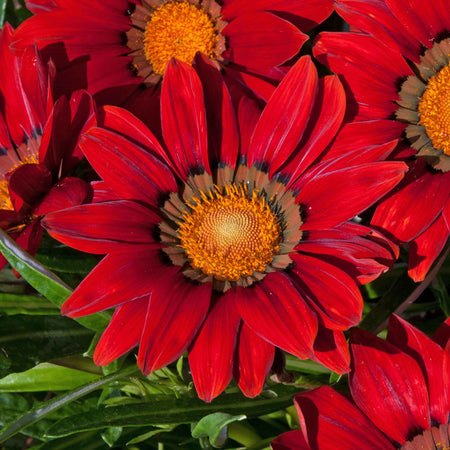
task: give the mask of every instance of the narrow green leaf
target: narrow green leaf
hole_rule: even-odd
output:
[[[226,428],[228,424],[246,419],[246,415],[231,415],[218,412],[219,413],[214,413],[204,417],[196,424],[192,431],[192,436],[195,438],[208,437],[210,442],[213,447],[220,447],[225,443],[227,436]]]
[[[206,403],[196,398],[183,398],[177,399],[172,396],[157,396],[153,401],[145,403],[105,407],[100,407],[84,414],[65,418],[59,421],[49,429],[47,435],[51,437],[57,437],[79,432],[101,429],[107,426],[143,426],[180,423],[189,423],[197,421],[207,415],[219,411],[233,415],[244,414],[250,417],[266,414],[285,407],[292,403],[292,395],[299,391],[298,387],[279,385],[272,388],[272,396],[268,398],[262,395],[254,399],[249,399],[240,394],[224,394],[210,403]]]
[[[92,255],[80,252],[65,246],[61,246],[56,248],[40,248],[35,258],[51,270],[59,272],[82,274],[87,274],[93,269],[98,262],[98,258]]]
[[[120,437],[122,433],[122,428],[120,427],[110,427],[100,434],[103,440],[109,447],[113,447],[116,442]]]
[[[45,315],[52,314],[59,315],[60,313],[59,308],[55,305],[48,301],[45,297],[41,297],[36,295],[16,294],[2,293],[0,295],[0,312],[10,315],[22,314]]]
[[[6,6],[7,0],[0,0],[0,28],[2,28],[5,20],[5,16]]]
[[[8,425],[2,430],[2,434],[0,436],[0,443],[4,442],[25,428],[42,419],[62,407],[67,405],[76,400],[94,391],[102,388],[106,385],[114,381],[136,374],[139,370],[137,367],[133,366],[122,370],[114,374],[101,378],[64,395],[61,395],[45,403],[41,404],[38,408],[34,409]]]
[[[24,372],[11,374],[1,379],[0,380],[0,392],[22,392],[55,391],[71,390],[96,379],[98,375],[77,370],[48,363],[42,363],[31,369]]]
[[[2,230],[0,230],[0,250],[9,263],[21,274],[23,278],[41,294],[45,296],[49,301],[58,306],[61,306],[71,293],[71,289],[54,274],[33,258],[21,248]],[[95,330],[103,330],[109,322],[110,316],[106,313],[98,313],[89,317],[77,319],[79,323],[88,328]]]
[[[72,320],[61,316],[46,316],[17,315],[0,317],[0,377],[13,372],[21,372],[34,366],[40,362],[47,362],[51,360],[83,352],[89,345],[93,332],[81,326]]]

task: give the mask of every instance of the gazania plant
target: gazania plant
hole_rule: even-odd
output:
[[[95,449],[160,450],[225,448],[230,450],[361,449],[449,450],[450,383],[449,162],[450,15],[445,0],[71,0],[0,0],[0,447],[9,450]]]

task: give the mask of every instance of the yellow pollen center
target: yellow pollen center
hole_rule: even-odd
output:
[[[428,81],[427,87],[418,106],[418,110],[420,114],[420,119],[419,124],[425,127],[427,135],[431,140],[434,147],[443,151],[445,154],[450,156],[450,66],[445,66],[435,75],[431,77]]]
[[[14,210],[14,207],[11,201],[8,185],[8,183],[4,175],[0,183],[0,209],[5,210]],[[38,155],[32,155],[24,158],[16,164],[6,173],[12,172],[11,171],[24,164],[39,164]]]
[[[230,185],[222,189],[215,187],[214,192],[201,193],[201,198],[194,197],[189,204],[191,212],[185,212],[178,230],[181,245],[189,259],[192,267],[199,270],[208,275],[212,275],[219,280],[237,281],[241,278],[250,276],[255,272],[264,273],[266,266],[272,262],[274,255],[278,253],[282,237],[282,230],[278,218],[271,210],[264,197],[259,196],[255,189],[250,199],[245,186]]]
[[[144,38],[144,50],[147,61],[151,64],[155,73],[163,75],[170,59],[174,57],[186,63],[191,64],[197,51],[201,52],[210,58],[214,58],[218,38],[215,24],[204,9],[186,1],[173,1],[162,5],[152,13],[151,19],[146,26]]]

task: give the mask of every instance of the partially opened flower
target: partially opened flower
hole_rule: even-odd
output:
[[[356,448],[363,450],[380,450],[400,449],[414,450],[450,449],[450,318],[441,326],[433,339],[400,318],[391,316],[387,339],[383,340],[356,328],[349,339],[352,358],[352,368],[349,381],[352,399],[348,399],[327,386],[295,396],[294,402],[297,409],[302,429],[285,433],[272,442],[273,450],[292,450],[297,449],[344,450]]]
[[[249,99],[243,99],[239,109],[241,140],[227,89],[217,71],[208,64],[198,66],[201,81],[194,68],[173,59],[168,65],[161,93],[162,128],[166,151],[143,125],[128,112],[116,107],[104,107],[104,128],[91,128],[81,140],[82,150],[103,180],[101,202],[68,209],[45,217],[45,228],[57,239],[80,250],[107,255],[64,304],[63,313],[75,318],[113,307],[118,307],[94,354],[95,363],[105,365],[140,343],[138,363],[144,374],[168,364],[188,349],[193,379],[200,396],[209,402],[229,384],[233,373],[245,395],[254,396],[260,392],[278,347],[303,359],[312,358],[341,373],[348,371],[348,351],[343,332],[361,319],[362,300],[356,281],[367,282],[385,271],[395,256],[396,248],[375,231],[348,221],[393,187],[403,176],[406,167],[402,162],[368,163],[360,150],[314,164],[333,139],[343,117],[345,105],[344,91],[335,76],[319,80],[310,58],[304,57],[293,67],[272,96],[261,116]],[[112,201],[107,201],[109,188]]]
[[[86,88],[92,93],[103,91],[106,96],[110,89],[129,85],[129,89],[123,91],[124,98],[142,83],[151,86],[158,84],[165,73],[167,62],[174,57],[191,65],[196,52],[202,52],[220,69],[241,84],[247,85],[264,97],[270,95],[272,88],[268,81],[280,80],[287,71],[281,66],[297,55],[302,45],[309,38],[301,31],[307,31],[328,17],[332,11],[332,0],[261,0],[257,1],[237,0],[228,0],[217,2],[213,0],[98,0],[59,0],[55,2],[46,0],[30,0],[25,2],[35,16],[25,21],[16,32],[14,44],[16,51],[36,42],[40,49],[47,44],[63,43],[69,60],[64,61],[59,53],[61,48],[48,51],[50,55],[56,62],[57,69],[63,69],[74,60],[86,65],[87,75]],[[108,100],[118,104],[116,99],[109,95]]]
[[[86,122],[93,124],[93,112],[91,98],[85,93],[77,92],[70,101],[64,97],[53,103],[51,81],[35,47],[28,48],[22,57],[15,57],[8,48],[13,30],[8,23],[0,32],[0,76],[0,101],[2,108],[0,115],[0,226],[23,248],[31,254],[36,252],[40,243],[43,230],[40,224],[41,217],[51,211],[79,204],[88,199],[91,189],[89,184],[77,178],[68,177],[69,172],[82,156],[80,149],[76,154],[76,145],[78,134]],[[0,262],[2,268],[7,262],[2,256]]]
[[[386,230],[400,242],[409,242],[409,274],[416,281],[423,280],[431,265],[443,248],[450,234],[450,51],[450,19],[447,2],[431,0],[408,2],[400,0],[337,0],[336,9],[349,24],[362,32],[338,33],[323,33],[315,44],[315,56],[344,79],[353,103],[349,110],[349,118],[355,122],[350,127],[355,140],[367,139],[376,144],[403,136],[403,142],[389,158],[408,162],[409,171],[403,182],[379,205],[372,220],[373,224]]]

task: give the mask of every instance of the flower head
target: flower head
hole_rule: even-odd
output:
[[[307,31],[327,18],[332,12],[332,0],[299,0],[295,2],[267,0],[255,2],[244,0],[228,0],[217,2],[213,0],[119,0],[80,2],[63,0],[56,3],[28,2],[29,7],[35,15],[23,23],[16,32],[13,45],[16,50],[22,50],[34,42],[41,48],[47,46],[46,53],[72,82],[77,77],[82,80],[83,75],[72,75],[77,63],[86,70],[86,84],[78,87],[87,89],[93,94],[104,92],[97,97],[108,104],[119,104],[119,95],[123,101],[141,84],[151,87],[160,83],[170,59],[174,57],[190,65],[198,51],[206,56],[229,79],[234,80],[236,86],[246,86],[267,100],[273,90],[273,84],[281,79],[288,70],[282,66],[289,63],[298,53],[302,45],[308,38],[302,31]],[[63,49],[67,54],[63,58]],[[115,95],[109,95],[113,89]]]
[[[68,176],[71,168],[79,161],[82,155],[76,144],[79,133],[86,124],[92,125],[94,120],[91,98],[86,93],[78,92],[73,95],[70,101],[63,97],[54,102],[52,95],[52,73],[48,74],[36,49],[30,46],[21,57],[14,56],[9,47],[13,30],[7,23],[0,34],[0,64],[4,69],[0,74],[0,97],[3,108],[0,118],[0,226],[28,252],[34,254],[39,246],[43,230],[40,224],[41,218],[48,212],[82,203],[90,199],[91,191],[89,184],[79,179]],[[2,256],[0,263],[2,267],[7,263]]]
[[[279,436],[272,444],[273,450],[304,449],[341,449],[358,448],[362,450],[389,449],[448,449],[450,444],[450,318],[445,322],[431,339],[419,330],[396,316],[392,316],[390,320],[387,341],[380,339],[363,330],[355,329],[350,337],[350,347],[352,358],[352,368],[349,381],[352,399],[349,400],[329,387],[324,387],[305,393],[297,394],[294,401],[299,415],[302,431],[292,431]]]
[[[336,2],[337,10],[347,22],[362,32],[340,33],[323,33],[315,44],[315,55],[345,80],[352,102],[348,119],[354,122],[347,128],[355,140],[366,139],[376,144],[402,137],[402,141],[394,153],[381,157],[406,161],[410,169],[402,183],[381,202],[374,215],[372,224],[389,232],[399,243],[409,242],[409,274],[416,281],[423,280],[431,265],[443,248],[450,234],[450,133],[449,122],[450,102],[448,93],[450,88],[450,40],[448,36],[450,20],[445,2],[426,1],[419,4],[393,0],[386,1],[340,0]]]
[[[80,250],[107,255],[64,304],[62,312],[74,318],[112,307],[118,307],[93,356],[96,364],[107,364],[139,343],[138,364],[145,374],[167,364],[188,350],[193,379],[200,396],[209,401],[221,392],[234,375],[245,394],[253,397],[260,392],[278,347],[302,358],[312,358],[341,373],[348,370],[348,352],[343,331],[359,322],[363,303],[356,283],[369,281],[385,271],[395,257],[396,248],[375,231],[348,221],[385,193],[402,178],[406,167],[402,162],[366,163],[360,151],[327,160],[322,156],[340,125],[345,109],[344,91],[335,76],[319,80],[310,58],[300,58],[274,93],[262,114],[249,98],[242,99],[238,112],[241,137],[226,85],[211,65],[200,65],[199,76],[190,65],[172,59],[166,71],[160,97],[164,146],[130,113],[117,107],[105,107],[103,128],[91,128],[81,140],[83,152],[103,180],[101,202],[80,206],[46,216],[45,227],[53,237]],[[112,201],[106,201],[109,188]]]

